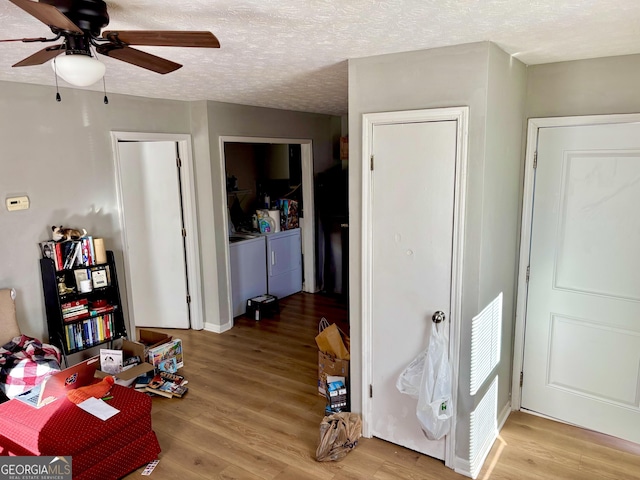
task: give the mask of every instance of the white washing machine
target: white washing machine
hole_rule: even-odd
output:
[[[246,300],[267,293],[267,271],[266,242],[264,236],[246,236],[232,235],[229,240],[229,254],[230,258],[232,305],[233,317],[243,315],[246,311]]]

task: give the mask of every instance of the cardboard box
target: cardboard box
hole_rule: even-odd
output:
[[[327,375],[345,377],[347,380],[349,373],[349,361],[336,358],[329,355],[319,350],[318,355],[318,390],[319,394],[326,398],[326,387],[327,381],[326,379]]]
[[[117,384],[124,386],[129,386],[134,382],[137,377],[153,370],[154,366],[146,362],[141,363],[121,372],[118,374],[114,375]],[[127,340],[122,340],[122,351],[123,349],[125,359],[133,356],[137,356],[143,361],[145,357],[145,345]],[[103,378],[110,375],[97,369],[95,376],[99,378]]]
[[[138,342],[142,344],[146,347],[145,354],[142,358],[146,358],[146,353],[149,348],[155,347],[172,340],[172,336],[163,333],[145,329],[140,329],[138,335]]]

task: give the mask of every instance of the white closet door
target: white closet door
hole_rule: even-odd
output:
[[[125,253],[128,261],[127,283],[130,311],[136,326],[167,328],[189,328],[189,311],[187,301],[187,286],[184,241],[182,235],[182,213],[179,178],[176,161],[176,142],[118,142],[120,165],[121,193],[123,204],[127,244]]]
[[[374,436],[440,459],[444,459],[445,441],[430,441],[425,436],[416,417],[416,400],[400,393],[395,386],[398,375],[428,344],[433,314],[442,310],[448,318],[450,312],[457,126],[456,121],[437,121],[373,126],[372,236],[373,240],[372,342],[373,356],[372,374],[373,384],[371,432]],[[448,320],[441,328],[449,328]]]

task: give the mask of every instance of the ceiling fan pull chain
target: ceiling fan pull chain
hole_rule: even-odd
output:
[[[54,56],[53,62],[54,68],[54,73],[56,88],[56,100],[57,102],[61,102],[61,97],[59,93],[58,81],[57,70],[56,60]]]
[[[106,105],[109,103],[108,98],[106,92],[106,84],[105,77],[103,77],[103,82],[104,100],[104,104]]]

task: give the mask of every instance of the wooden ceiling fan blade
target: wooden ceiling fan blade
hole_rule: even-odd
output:
[[[48,40],[47,38],[43,37],[38,37],[36,38],[28,38],[8,39],[4,39],[0,40],[0,42],[22,42],[26,43],[35,42],[44,42]]]
[[[107,45],[103,45],[97,48],[97,52],[104,55],[162,74],[170,73],[182,67],[182,65],[166,59],[135,49],[125,46]]]
[[[50,27],[63,31],[74,32],[74,33],[83,34],[84,32],[67,17],[53,6],[45,3],[36,2],[29,0],[8,0],[39,20]]]
[[[103,38],[108,38],[117,43],[119,41],[125,44],[130,45],[159,46],[190,47],[215,48],[219,48],[220,44],[217,38],[209,31],[173,31],[139,30],[137,31],[106,31],[102,33]]]
[[[60,44],[58,45],[50,46],[43,49],[13,65],[13,67],[34,66],[43,64],[61,54],[64,50],[64,44]]]

